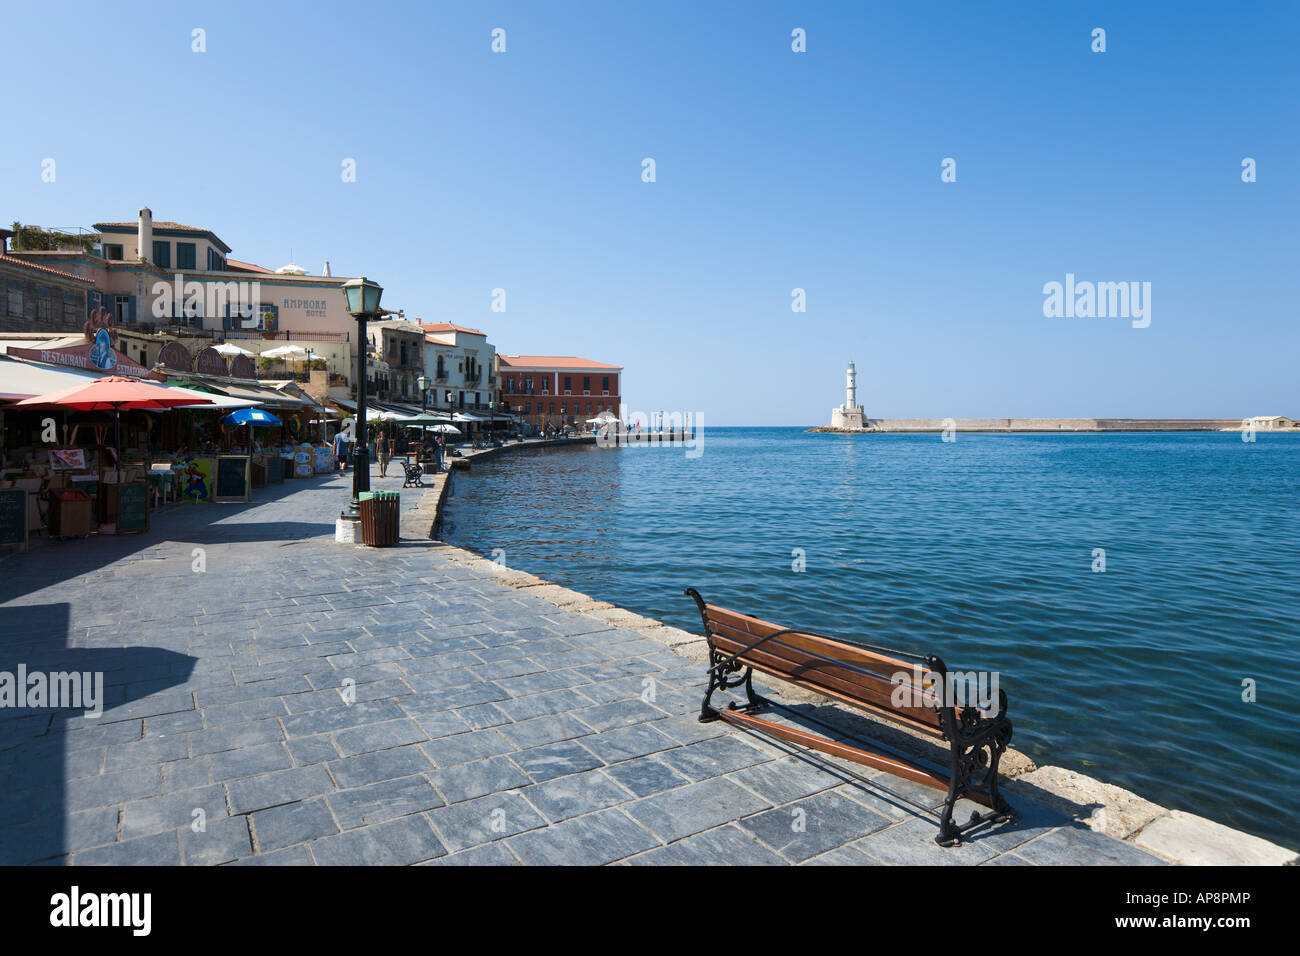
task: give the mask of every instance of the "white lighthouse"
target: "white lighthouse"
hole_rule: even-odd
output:
[[[868,427],[863,407],[856,402],[856,371],[854,363],[850,360],[846,372],[846,402],[841,406],[832,410],[831,423],[832,428],[860,430]]]

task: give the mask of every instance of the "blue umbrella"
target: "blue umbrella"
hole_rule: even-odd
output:
[[[242,408],[232,412],[220,420],[222,424],[231,425],[279,426],[283,423],[275,416],[264,410],[255,408]]]

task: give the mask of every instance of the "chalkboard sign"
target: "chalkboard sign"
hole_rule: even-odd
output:
[[[149,526],[148,487],[144,482],[116,485],[117,491],[117,533],[138,532],[146,532]]]
[[[250,500],[250,458],[246,456],[218,456],[214,500],[218,502],[245,502]]]
[[[0,493],[0,545],[17,544],[26,547],[28,538],[28,492],[23,489],[2,489]]]
[[[277,453],[266,457],[267,471],[267,479],[269,483],[280,483],[284,481],[284,472],[283,474],[284,460]]]

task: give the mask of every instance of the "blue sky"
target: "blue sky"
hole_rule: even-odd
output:
[[[1296,299],[1300,69],[1297,4],[709,3],[230,3],[220,7],[136,4],[9,5],[0,157],[0,220],[64,226],[130,218],[146,203],[157,217],[210,227],[248,261],[370,275],[385,285],[385,304],[425,318],[483,327],[502,352],[576,354],[624,365],[629,408],[697,411],[711,424],[823,424],[841,400],[844,364],[857,360],[860,398],[871,416],[1300,416]],[[1151,282],[1151,326],[1136,330],[1123,318],[1044,318],[1042,286],[1069,273],[1082,280]],[[1257,160],[1258,182],[1241,182],[1242,158]],[[206,30],[207,53],[191,53],[192,28]],[[491,53],[491,30],[506,29],[506,54]],[[790,51],[793,28],[807,30],[807,53]],[[43,158],[57,159],[57,182],[41,182]],[[957,160],[957,182],[939,181],[945,157]],[[507,312],[490,311],[492,289],[506,289]],[[791,312],[793,288],[806,289],[807,313]],[[1107,52],[1090,51],[1093,28],[1106,29]],[[655,159],[657,182],[641,182],[642,158]],[[341,181],[343,159],[356,159],[357,182]]]

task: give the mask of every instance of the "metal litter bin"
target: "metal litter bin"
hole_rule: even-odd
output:
[[[362,543],[368,546],[393,546],[398,542],[399,530],[400,496],[396,491],[361,492],[359,502],[361,521]]]

